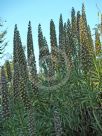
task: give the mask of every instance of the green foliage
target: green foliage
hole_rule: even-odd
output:
[[[38,26],[38,34],[39,56],[39,61],[40,71],[37,75],[33,44],[32,34],[30,21],[28,26],[27,41],[27,63],[26,60],[26,56],[25,56],[19,32],[16,24],[14,31],[14,39],[13,46],[14,44],[13,59],[13,78],[10,78],[11,82],[11,86],[9,86],[8,88],[4,69],[2,66],[1,73],[1,81],[2,87],[1,100],[1,110],[4,116],[10,117],[5,119],[0,115],[0,128],[0,132],[1,136],[66,136],[101,136],[102,132],[102,72],[102,59],[97,57],[96,52],[92,38],[90,28],[87,23],[85,8],[82,4],[82,14],[78,11],[76,16],[74,8],[72,8],[71,17],[71,22],[68,18],[67,22],[63,23],[62,15],[60,15],[59,26],[59,47],[57,44],[57,39],[56,34],[55,25],[53,20],[50,21],[50,40],[51,52],[49,51],[48,44],[46,39],[43,35],[42,29],[40,23]],[[65,77],[67,77],[67,81],[61,87],[60,85],[64,80]],[[66,53],[67,60],[63,57],[62,52]],[[41,83],[39,84],[46,88],[41,88],[41,86],[37,86],[38,81]],[[67,66],[64,61],[69,61]],[[70,76],[66,70],[68,68]],[[99,41],[99,34],[98,37],[96,41]],[[31,54],[33,57],[31,58]],[[54,86],[57,85],[57,87]]]

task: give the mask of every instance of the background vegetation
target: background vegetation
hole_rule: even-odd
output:
[[[40,23],[38,26],[38,34],[39,56],[39,65],[41,71],[37,72],[33,43],[32,30],[30,20],[28,25],[27,40],[27,58],[26,58],[23,46],[21,40],[19,31],[16,24],[14,29],[13,50],[13,62],[6,61],[4,65],[1,68],[1,76],[0,105],[0,135],[3,136],[102,136],[102,44],[100,40],[101,25],[95,29],[95,42],[93,42],[91,31],[87,21],[84,4],[82,4],[82,11],[75,12],[75,8],[72,8],[71,15],[71,20],[68,19],[67,22],[63,22],[63,18],[61,13],[59,20],[59,39],[57,39],[56,34],[56,30],[54,22],[51,18],[50,23],[50,44],[51,52],[49,49],[46,38],[44,37],[42,29]],[[4,32],[0,33],[0,54],[2,54],[3,48],[1,44],[5,41],[3,39],[6,32],[5,30]],[[65,78],[65,76],[69,78],[63,86],[58,85],[58,83],[62,82]],[[39,81],[45,88],[38,86]],[[66,54],[67,60],[62,54],[62,52]],[[45,60],[43,56],[49,56]],[[53,88],[56,84],[57,88]],[[54,76],[54,79],[50,78]]]

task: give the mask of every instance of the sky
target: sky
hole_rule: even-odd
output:
[[[50,35],[49,37],[50,31],[49,32],[50,25],[50,20],[53,19],[56,27],[57,36],[58,38],[58,23],[60,14],[61,12],[63,17],[64,23],[71,15],[71,10],[73,6],[77,12],[79,10],[81,11],[82,6],[82,2],[84,1],[85,3],[86,12],[88,23],[91,27],[91,29],[95,27],[95,23],[96,25],[98,22],[98,18],[97,14],[98,10],[96,6],[96,2],[101,10],[102,8],[102,0],[6,0],[0,0],[0,18],[7,21],[4,25],[4,29],[7,28],[7,32],[6,39],[8,41],[8,45],[6,48],[5,53],[9,53],[12,54],[13,48],[13,41],[14,25],[16,24],[18,25],[18,29],[20,32],[22,43],[22,44],[26,46],[27,36],[27,30],[29,19],[31,22],[32,26],[33,38],[34,46],[34,50],[36,58],[37,61],[38,57],[38,24],[40,23],[42,27],[43,33],[47,40],[49,45],[50,39]],[[4,57],[2,61],[6,59]],[[94,33],[94,31],[91,32]]]

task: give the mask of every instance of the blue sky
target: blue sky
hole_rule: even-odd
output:
[[[57,34],[58,32],[58,22],[60,13],[62,13],[64,22],[65,20],[66,22],[69,17],[70,19],[71,11],[72,7],[75,7],[75,10],[81,10],[81,8],[83,0],[0,0],[0,17],[5,20],[7,21],[5,25],[5,29],[6,27],[8,28],[8,32],[6,36],[7,40],[9,41],[8,46],[6,49],[6,52],[12,53],[13,45],[13,35],[14,25],[17,24],[20,31],[22,41],[23,45],[26,45],[26,40],[28,21],[30,20],[32,24],[32,28],[34,44],[34,48],[36,57],[36,60],[38,57],[38,45],[37,32],[38,24],[41,23],[43,32],[45,37],[46,37],[49,44],[49,38],[50,40],[49,33],[49,27],[50,19],[53,19],[55,23]],[[94,27],[97,22],[98,24],[98,18],[97,14],[98,10],[96,6],[96,4],[97,2],[101,10],[102,8],[102,0],[85,0],[85,4],[87,17],[88,22],[92,29]],[[57,35],[58,37],[58,34]]]

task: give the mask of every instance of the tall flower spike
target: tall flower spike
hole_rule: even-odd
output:
[[[17,63],[18,63],[19,70],[18,72],[20,76],[19,79],[19,89],[20,95],[24,104],[25,108],[28,109],[29,109],[31,105],[30,102],[28,95],[29,91],[28,86],[28,77],[27,64],[26,59],[22,45],[21,39],[20,36],[19,32],[15,27],[16,31],[15,29],[16,32],[14,33],[15,38],[15,42],[14,46],[15,44],[14,48],[16,45],[16,52],[14,49],[15,54],[14,55],[14,60],[16,59],[16,61],[14,61],[14,67],[14,69]],[[16,53],[17,51],[17,55]],[[15,34],[16,33],[16,36]]]
[[[13,79],[13,83],[14,97],[14,101],[20,96],[19,85],[20,76],[19,69],[19,64],[17,62],[14,66],[14,72]]]
[[[33,115],[34,112],[32,108],[28,111],[28,127],[29,135],[32,136],[36,136],[35,126],[34,122],[35,124],[34,120],[35,122]]]
[[[12,78],[12,75],[10,63],[7,59],[6,63],[6,67],[7,75],[7,80],[10,82]]]
[[[4,67],[2,67],[1,72],[1,79],[2,89],[1,87],[2,93],[2,114],[3,118],[6,118],[10,116],[10,112],[9,103],[9,99],[8,90],[6,78],[5,74]]]
[[[75,13],[75,9],[73,7],[71,13],[71,18],[72,30],[72,35],[75,37],[77,34],[77,22]]]
[[[25,66],[21,65],[20,66],[20,78],[19,82],[20,88],[20,95],[24,104],[24,105],[27,110],[31,108],[31,105],[28,94],[29,93],[28,90],[29,92],[28,87],[28,79],[26,79],[25,72],[24,70]]]
[[[62,129],[60,116],[57,108],[55,107],[57,106],[53,106],[53,118],[54,122],[55,134],[57,136],[62,136],[63,132]]]
[[[43,35],[41,27],[41,26],[39,23],[38,30],[38,36],[39,50],[39,64],[42,71],[43,68],[45,74],[47,71],[47,67],[48,63],[49,63],[47,58],[44,59],[45,55],[46,57],[50,57],[48,56],[50,55],[48,45],[46,39]]]
[[[85,6],[83,2],[82,7],[82,17],[85,23],[85,27],[87,28],[87,22],[85,10]]]
[[[33,40],[32,33],[31,22],[29,21],[28,27],[27,40],[27,53],[28,65],[31,69],[31,74],[33,78],[33,81],[37,76],[36,63],[35,58],[33,44]]]
[[[93,65],[92,57],[90,53],[89,42],[88,36],[88,32],[86,28],[85,23],[81,15],[80,20],[80,38],[81,52],[81,58],[82,68],[85,73],[91,72],[90,71]]]
[[[50,38],[51,50],[51,54],[53,67],[54,71],[56,71],[58,66],[58,59],[59,55],[57,50],[56,52],[56,48],[58,50],[57,42],[56,31],[54,22],[51,18],[50,25]]]
[[[95,33],[95,48],[96,56],[100,56],[102,52],[101,45],[100,36],[98,30],[96,30]]]
[[[14,31],[13,44],[13,60],[14,66],[16,63],[17,61],[18,63],[18,45],[17,32],[17,25],[15,25]]]
[[[27,56],[28,64],[29,76],[29,80],[30,80],[32,85],[32,89],[34,92],[38,92],[38,88],[36,86],[37,81],[38,83],[38,78],[37,74],[36,63],[34,51],[33,43],[32,30],[31,26],[31,22],[29,21],[28,27],[27,38]]]
[[[63,34],[64,30],[63,21],[62,14],[60,15],[59,24],[59,48],[62,49],[63,49],[63,45],[64,47],[63,42]]]

